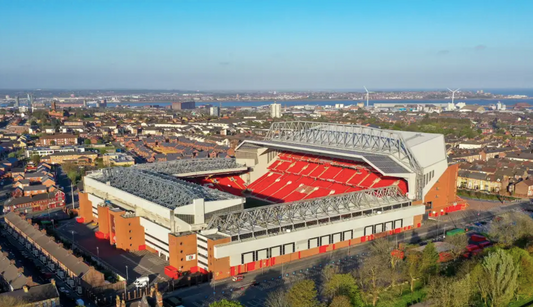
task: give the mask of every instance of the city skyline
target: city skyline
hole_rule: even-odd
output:
[[[403,3],[388,1],[376,3],[354,3],[346,1],[292,1],[288,3],[280,1],[259,2],[171,1],[138,2],[133,5],[125,1],[110,1],[46,2],[3,2],[3,17],[0,21],[0,35],[6,48],[0,49],[0,88],[131,89],[243,90],[319,90],[362,89],[364,84],[371,90],[383,89],[490,88],[533,88],[533,62],[527,57],[533,48],[533,41],[530,37],[527,13],[533,4],[525,1],[506,3],[487,3],[482,1],[429,3],[418,1]]]

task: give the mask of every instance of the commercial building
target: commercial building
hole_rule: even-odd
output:
[[[272,118],[281,118],[282,115],[281,110],[281,105],[282,104],[274,103],[270,105],[270,113]]]
[[[194,101],[190,101],[188,102],[173,102],[172,105],[172,109],[175,110],[191,110],[196,108],[195,102]]]
[[[56,134],[52,135],[44,135],[39,138],[39,142],[40,146],[51,146],[56,145],[60,146],[69,145],[77,145],[78,143],[78,139],[76,135],[72,134]]]
[[[25,154],[26,157],[29,158],[34,155],[38,155],[42,157],[56,153],[64,153],[66,152],[81,153],[85,152],[85,147],[81,146],[52,146],[48,147],[30,147],[26,149]]]
[[[107,153],[102,156],[103,161],[104,166],[130,166],[135,164],[135,161],[133,157],[125,153]]]
[[[85,222],[98,221],[100,232],[96,235],[123,249],[130,250],[148,249],[169,259],[169,275],[179,271],[210,272],[218,279],[315,255],[419,227],[432,212],[447,212],[462,208],[456,195],[457,165],[448,165],[443,135],[377,129],[368,127],[314,122],[279,122],[273,124],[263,140],[246,140],[237,147],[234,159],[195,159],[137,165],[129,168],[107,169],[92,173],[84,178],[85,193],[80,193],[80,214]]]
[[[62,164],[67,162],[71,162],[80,165],[94,165],[96,157],[97,159],[99,154],[92,152],[83,152],[79,153],[75,152],[64,152],[60,153],[55,153],[48,156],[42,158],[41,161],[52,164]]]
[[[220,108],[216,106],[214,106],[209,108],[209,112],[210,116],[216,117],[220,117]]]

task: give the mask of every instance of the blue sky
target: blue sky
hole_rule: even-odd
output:
[[[197,1],[119,0],[63,1],[59,0],[25,1],[0,0],[0,88],[136,88],[147,89],[236,90],[357,89],[365,85],[370,88],[533,88],[533,24],[529,15],[533,9],[533,1],[408,1],[361,1],[231,0]]]

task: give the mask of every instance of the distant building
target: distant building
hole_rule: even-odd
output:
[[[48,135],[42,136],[39,138],[39,142],[41,146],[60,145],[77,145],[78,143],[78,138],[76,135],[72,134],[56,134],[52,135]]]
[[[195,103],[194,101],[190,101],[188,102],[173,102],[172,105],[172,109],[175,110],[191,110],[196,108]]]
[[[15,104],[14,107],[17,108],[20,106],[19,96],[16,96],[15,100]]]
[[[220,115],[220,108],[216,106],[212,106],[214,107],[210,107],[209,112],[210,116],[219,117]]]
[[[275,103],[274,103],[270,105],[270,109],[271,117],[274,118],[281,118],[281,104]]]

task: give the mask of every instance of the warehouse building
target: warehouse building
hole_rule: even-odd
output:
[[[433,212],[457,207],[456,187],[457,165],[448,165],[443,135],[397,131],[391,131],[359,126],[308,122],[275,122],[263,140],[246,140],[236,148],[236,159],[195,159],[137,165],[129,168],[106,169],[92,173],[84,178],[85,193],[80,193],[80,215],[84,222],[96,221],[99,225],[97,236],[125,250],[150,250],[170,260],[169,273],[184,271],[211,273],[218,279],[310,256],[374,239],[378,237],[420,227],[423,219]]]

